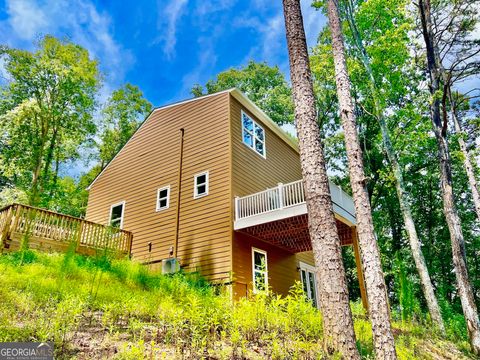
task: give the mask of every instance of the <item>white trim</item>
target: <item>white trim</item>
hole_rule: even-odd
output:
[[[108,163],[105,167],[95,178],[92,182],[85,190],[90,190],[90,189],[101,175],[104,173],[109,166],[126,146],[133,138],[138,131],[144,126],[154,113],[160,110],[168,109],[168,108],[188,103],[207,98],[226,93],[231,93],[236,88],[233,88],[211,94],[204,95],[199,97],[188,99],[174,103],[173,103],[159,107],[154,108],[137,129],[134,133],[123,146]]]
[[[206,196],[209,194],[209,171],[207,170],[208,171],[204,171],[195,175],[194,176],[194,193],[193,198],[196,199]],[[198,189],[197,178],[203,175],[204,175],[206,176],[205,188],[206,186],[206,192],[202,194],[198,194]]]
[[[120,220],[120,229],[123,229],[124,218],[126,201],[124,200],[123,200],[110,206],[109,218],[108,225],[111,226],[112,217],[111,219],[112,213],[112,209],[117,206],[122,205],[122,214]]]
[[[267,252],[264,250],[259,249],[254,247],[252,247],[252,252],[251,250],[252,258],[252,281],[253,293],[257,293],[259,290],[256,289],[255,282],[255,272],[257,271],[263,272],[265,276],[265,291],[268,291],[268,282],[269,284],[268,277],[268,259]],[[264,271],[256,270],[255,267],[255,252],[262,254],[265,256],[265,269]]]
[[[255,116],[267,127],[271,130],[278,136],[294,150],[299,154],[298,144],[279,126],[242,92],[236,88],[230,89],[230,94],[238,101],[244,106]]]
[[[299,267],[300,269],[304,269],[312,272],[315,273],[315,266],[309,264],[301,261],[299,261]]]
[[[315,270],[315,267],[311,265],[301,261],[299,261],[299,265],[300,279],[302,283],[302,287],[303,289],[302,269],[303,271],[312,273],[314,277],[315,295],[315,303],[317,308],[319,308],[319,293],[317,283],[317,274]],[[307,287],[307,291],[310,290],[310,283],[307,278],[306,281]],[[306,295],[308,299],[310,294],[306,293]]]
[[[234,230],[238,230],[249,227],[279,220],[295,216],[307,214],[306,202],[301,204],[274,210],[270,212],[263,213],[240,219],[234,221]],[[335,203],[332,203],[335,216],[341,220],[349,226],[357,225],[355,217],[345,211]]]
[[[241,130],[242,143],[253,151],[258,155],[259,155],[263,158],[266,159],[266,132],[263,126],[262,126],[249,115],[242,109],[241,112],[240,122]],[[244,115],[248,117],[252,122],[253,128],[251,133],[252,139],[252,146],[248,145],[244,140],[244,136],[243,131],[244,133],[244,128],[243,117]],[[260,128],[263,132],[264,139],[261,141],[263,144],[263,154],[259,153],[256,149],[255,144],[256,140],[255,127],[256,127]],[[249,132],[250,133],[251,132],[247,130],[247,132]]]
[[[168,209],[169,208],[170,200],[170,185],[157,189],[157,193],[156,210],[157,212]],[[167,190],[167,194],[166,198],[167,202],[165,207],[161,207],[159,206],[159,202],[160,198],[159,198],[161,190],[162,192],[163,190]],[[163,197],[162,199],[164,199]]]

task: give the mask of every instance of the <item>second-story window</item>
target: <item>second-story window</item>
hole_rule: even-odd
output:
[[[170,187],[171,186],[168,186],[158,189],[157,194],[157,202],[156,211],[159,211],[164,210],[169,208]]]
[[[252,118],[242,111],[241,113],[242,121],[242,135],[243,143],[252,149],[259,154],[264,157],[266,156],[265,145],[265,133],[264,129],[255,122]]]
[[[209,175],[208,171],[200,173],[194,176],[194,198],[198,198],[203,196],[208,195],[209,187]]]

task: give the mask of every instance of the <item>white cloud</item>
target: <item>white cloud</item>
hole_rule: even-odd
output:
[[[245,57],[240,62],[241,65],[252,59],[259,61],[265,61],[271,64],[278,64],[282,70],[288,69],[286,57],[286,48],[284,48],[282,41],[285,39],[283,14],[281,12],[277,12],[269,17],[252,16],[250,13],[242,14],[233,20],[233,26],[240,28],[244,28],[249,29],[258,34],[260,38]]]
[[[186,74],[182,77],[182,87],[179,93],[174,98],[184,98],[191,97],[190,89],[196,84],[202,84],[210,78],[210,75],[215,67],[217,61],[217,57],[212,39],[202,37],[198,39],[198,43],[202,51],[198,55],[197,66],[191,71]]]
[[[315,9],[311,6],[311,0],[301,0],[301,4],[303,17],[304,26],[307,40],[307,44],[310,48],[316,46],[318,36],[322,28],[326,25],[327,21],[326,17],[324,16],[322,12]]]
[[[233,21],[233,25],[240,28],[247,28],[260,34],[260,39],[257,46],[253,47],[242,63],[254,58],[261,61],[266,61],[271,64],[278,64],[281,70],[288,74],[288,60],[287,51],[285,43],[285,26],[282,6],[277,6],[274,12],[267,17],[258,9],[266,9],[268,4],[272,4],[262,0],[253,0],[253,10],[240,15]],[[320,12],[311,7],[311,0],[301,0],[302,13],[307,42],[307,44],[310,48],[316,45],[317,38],[320,31],[326,23],[326,17]]]
[[[45,14],[39,6],[33,2],[27,1],[20,0],[16,1],[7,1],[7,11],[10,16],[9,20],[12,27],[21,39],[30,40],[40,32],[45,30],[48,26]]]
[[[197,1],[195,11],[196,15],[203,17],[204,16],[214,13],[223,11],[228,9],[233,6],[236,2],[236,0],[213,0],[209,1]]]
[[[177,40],[177,23],[189,0],[171,0],[165,7],[161,0],[157,0],[158,15],[157,28],[162,34],[153,42],[155,43],[162,42],[164,46],[163,51],[168,59],[172,59],[175,55],[175,48]]]
[[[123,82],[125,73],[134,62],[134,55],[114,40],[111,19],[108,14],[99,12],[93,3],[87,0],[7,0],[6,8],[7,18],[0,22],[0,33],[10,35],[4,40],[6,44],[12,47],[32,49],[35,41],[39,39],[42,35],[49,34],[62,38],[67,38],[89,50],[91,56],[99,60],[102,70],[106,75],[106,81],[116,84]]]

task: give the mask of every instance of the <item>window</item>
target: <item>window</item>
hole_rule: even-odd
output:
[[[254,293],[261,291],[268,291],[268,279],[267,258],[267,254],[265,251],[254,248],[252,248],[252,254],[253,276],[253,287]]]
[[[157,196],[157,200],[156,211],[159,211],[164,210],[169,208],[169,206],[170,186],[168,186],[158,189]]]
[[[260,126],[254,121],[248,115],[242,111],[241,113],[242,121],[242,135],[243,143],[249,147],[262,156],[265,157],[265,134],[264,129]]]
[[[315,270],[313,266],[300,262],[300,274],[304,292],[307,298],[311,301],[313,306],[318,307],[317,299],[316,282]]]
[[[194,178],[194,198],[198,198],[203,196],[208,195],[209,187],[209,175],[208,171],[195,175]]]
[[[122,228],[123,226],[123,218],[125,203],[125,201],[118,203],[111,206],[110,213],[110,220],[109,222],[110,226],[118,228]]]

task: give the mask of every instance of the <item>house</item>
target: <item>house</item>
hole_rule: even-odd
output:
[[[309,297],[316,301],[314,263],[308,231],[306,210],[297,144],[239,90],[233,89],[156,108],[147,118],[128,142],[90,185],[86,218],[93,222],[112,225],[133,232],[132,254],[135,259],[148,264],[159,264],[168,259],[177,259],[181,267],[188,271],[198,271],[212,281],[226,281],[231,283],[234,297],[240,297],[269,287],[278,293],[286,294],[296,280],[301,280]],[[364,289],[356,239],[354,208],[351,198],[338,187],[331,184],[332,195],[337,224],[343,245],[354,245],[363,298]]]

